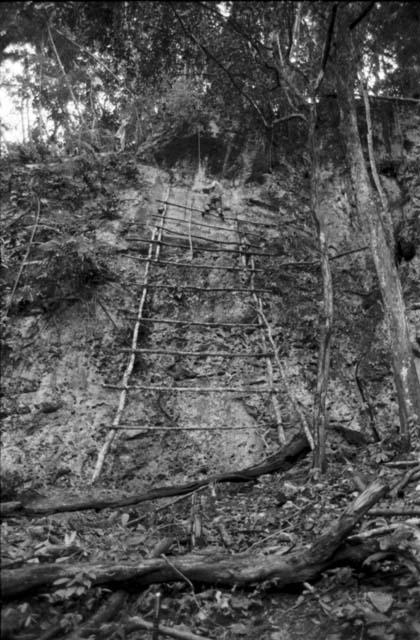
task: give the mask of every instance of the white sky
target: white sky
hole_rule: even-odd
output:
[[[22,142],[23,140],[21,117],[20,113],[15,103],[16,99],[12,97],[12,91],[16,88],[12,85],[19,84],[18,76],[23,74],[23,66],[21,62],[6,60],[0,65],[0,114],[1,136],[2,140],[6,142]],[[31,107],[28,112],[32,125],[34,121],[34,117]]]

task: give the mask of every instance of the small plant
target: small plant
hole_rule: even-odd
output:
[[[20,473],[16,471],[8,469],[3,469],[0,478],[0,483],[1,497],[2,501],[11,501],[16,498],[20,488],[24,485],[24,480]]]
[[[67,297],[74,295],[83,296],[90,289],[104,282],[110,278],[110,273],[108,268],[83,239],[78,237],[71,237],[64,240],[51,240],[40,247],[45,256],[36,279],[40,297],[45,298]]]

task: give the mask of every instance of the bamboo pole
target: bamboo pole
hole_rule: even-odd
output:
[[[163,318],[142,318],[142,322],[158,323],[174,325],[189,325],[196,326],[215,327],[219,328],[223,327],[232,328],[257,328],[261,325],[257,324],[237,323],[222,323],[202,322],[186,320],[175,320]],[[128,311],[127,313],[135,315],[135,312]]]
[[[188,250],[190,247],[183,245],[179,245],[160,240],[152,240],[144,238],[137,236],[127,236],[127,241],[139,242],[148,244],[150,242],[157,243],[160,245],[180,249]],[[240,253],[240,249],[228,249],[216,247],[209,248],[200,246],[196,248],[200,251],[218,252],[233,253]],[[258,252],[253,251],[253,255],[256,256],[272,257],[279,258],[279,254],[274,253]]]
[[[126,388],[121,385],[114,385],[105,383],[101,385],[105,388],[119,390],[123,389],[132,390],[161,391],[168,391],[202,393],[226,393],[224,392],[233,393],[272,393],[272,389],[262,388],[254,388],[250,387],[248,388],[226,387],[191,387],[187,386],[179,387],[170,387],[167,385],[128,385]]]
[[[192,212],[192,206],[194,203],[194,196],[193,198],[189,213],[188,236],[189,243],[190,249],[190,253],[189,260],[192,261],[194,256],[193,249],[192,238],[193,236],[191,232]],[[168,234],[173,232],[167,229]]]
[[[215,230],[218,230],[230,232],[234,231],[234,229],[227,227],[217,226],[219,225],[208,224],[199,221],[191,220],[191,225],[198,226]],[[190,219],[172,217],[170,216],[166,216],[166,220],[175,222],[180,223],[190,223]],[[260,235],[250,232],[249,231],[247,235],[255,237],[260,239]],[[153,213],[149,215],[154,218],[158,218],[161,216],[158,214],[153,214]],[[131,224],[138,224],[137,222]]]
[[[282,419],[280,406],[274,390],[274,376],[272,362],[270,358],[266,358],[266,366],[269,385],[272,391],[270,398],[272,403],[277,425],[277,432],[280,445],[286,445],[286,440],[284,432]],[[262,310],[263,308],[262,301],[254,291],[253,296],[257,306],[257,309]],[[266,339],[263,329],[262,331],[262,347],[266,349]],[[254,282],[254,275],[252,272],[251,279],[251,285],[253,288]],[[251,255],[251,269],[253,268],[254,264],[253,258]],[[263,328],[262,321],[261,323],[262,330]]]
[[[219,244],[230,245],[237,245],[237,241],[225,241],[217,239],[195,235],[191,235],[181,232],[173,231],[175,230],[165,229],[165,233],[181,237],[185,237],[189,238],[189,237],[200,240],[203,240],[207,242],[211,242]],[[251,245],[250,243],[249,247],[250,246],[259,250],[260,246],[258,245]],[[228,230],[231,231],[233,230]]]
[[[259,429],[261,427],[258,425],[249,425],[245,427],[180,427],[176,426],[172,427],[164,427],[136,426],[130,423],[121,422],[117,428],[117,429],[122,430],[133,430],[140,431],[138,430],[155,431],[223,431],[230,431],[255,429]]]
[[[231,293],[235,292],[250,293],[249,288],[239,288],[217,287],[203,287],[191,285],[179,286],[175,284],[149,284],[145,285],[143,284],[138,285],[142,287],[146,286],[151,289],[175,289],[178,291],[187,291],[189,290],[207,292],[227,292]],[[272,293],[272,289],[255,289],[256,292],[263,293]]]
[[[169,355],[192,357],[211,357],[252,358],[250,357],[263,358],[274,354],[271,352],[250,353],[246,352],[212,352],[188,351],[148,348],[135,348],[134,353],[144,354]],[[122,348],[120,352],[133,352],[133,350],[129,348]]]
[[[144,286],[138,308],[136,320],[133,332],[131,349],[129,349],[130,355],[128,363],[123,376],[122,383],[123,389],[121,392],[117,411],[110,429],[99,453],[91,481],[92,484],[97,480],[102,470],[105,458],[116,435],[126,403],[127,397],[127,386],[134,367],[136,356],[136,349],[143,312],[147,294],[147,287]],[[155,227],[153,231],[151,240],[149,245],[148,258],[146,265],[144,276],[144,284],[147,284],[154,250],[155,249],[155,258],[157,260],[159,256],[160,247],[159,243],[155,248],[153,241],[155,237],[160,238],[162,234],[166,210],[166,207],[162,213],[160,225]]]
[[[247,224],[250,224],[258,226],[264,226],[268,227],[277,228],[278,226],[277,224],[273,224],[261,222],[253,221],[248,221],[241,218],[225,217],[225,221],[239,222]],[[156,199],[156,201],[167,205],[185,209],[190,209],[187,206],[172,202],[166,202],[162,200]],[[202,214],[203,210],[195,208],[192,210]],[[217,218],[220,217],[216,214],[208,214],[206,215],[212,215]]]
[[[269,386],[271,390],[271,394],[270,397],[276,420],[278,437],[280,444],[284,445],[286,444],[286,440],[282,423],[281,411],[278,400],[275,394],[274,385],[274,378],[272,362],[268,354],[265,360]],[[257,295],[257,291],[255,288],[255,264],[253,255],[250,255],[251,267],[251,287],[252,295],[258,309],[263,308],[261,299]],[[240,248],[244,246],[239,225],[238,225],[237,229],[239,244]],[[264,331],[261,331],[262,348],[266,349],[266,341]],[[242,254],[242,259],[244,270],[247,270],[247,256]],[[261,328],[263,328],[260,316],[258,316],[258,322]],[[249,247],[247,243],[246,247],[247,251]]]
[[[237,267],[218,266],[211,264],[193,264],[182,262],[167,261],[163,260],[158,260],[160,261],[155,261],[157,267],[164,265],[164,266],[169,265],[177,267],[188,267],[192,269],[211,269],[227,271],[243,272],[243,268]],[[128,254],[127,257],[134,260],[141,261],[147,261],[147,258],[141,256],[133,255]],[[266,270],[262,269],[255,269],[255,272],[263,273]]]

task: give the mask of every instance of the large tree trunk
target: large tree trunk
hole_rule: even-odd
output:
[[[352,17],[348,12],[353,10],[351,6],[339,10],[339,29],[336,74],[337,95],[341,118],[341,127],[352,181],[356,198],[356,204],[361,220],[364,221],[369,231],[372,253],[388,324],[393,371],[399,406],[401,434],[405,447],[409,446],[410,426],[419,428],[420,410],[420,386],[412,354],[405,314],[405,308],[400,281],[392,250],[388,243],[378,207],[375,201],[372,187],[368,174],[357,124],[357,117],[353,91],[356,72],[356,65],[349,25]]]

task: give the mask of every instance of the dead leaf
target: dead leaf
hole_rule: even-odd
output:
[[[393,603],[393,598],[390,594],[383,592],[376,591],[372,591],[367,594],[370,601],[377,610],[382,613],[386,613],[391,607]]]
[[[126,527],[129,521],[130,517],[128,513],[123,513],[121,516],[121,523],[123,527]]]
[[[247,635],[249,632],[249,627],[246,625],[242,623],[236,623],[230,626],[230,630],[235,634],[240,635]]]

